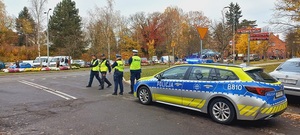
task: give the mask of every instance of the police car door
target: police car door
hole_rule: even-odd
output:
[[[194,66],[190,71],[189,75],[188,76],[188,81],[184,84],[182,92],[183,100],[183,105],[189,107],[200,109],[203,107],[206,102],[206,100],[209,96],[211,91],[212,93],[216,87],[216,82],[215,84],[212,80],[211,82],[210,74],[212,70],[215,70],[213,68],[197,66]]]
[[[184,84],[184,78],[186,78],[186,74],[189,68],[188,66],[179,66],[168,69],[160,74],[160,78],[157,82],[157,88],[154,92],[154,97],[156,101],[161,101],[175,104],[182,105],[182,95],[181,91]]]

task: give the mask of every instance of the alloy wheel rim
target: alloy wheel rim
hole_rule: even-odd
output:
[[[214,104],[212,108],[212,111],[215,118],[219,121],[225,121],[229,119],[231,113],[230,110],[229,106],[226,103],[222,102],[218,102]]]
[[[141,102],[146,103],[149,99],[149,94],[147,90],[146,89],[142,89],[139,93],[139,97],[140,101],[143,101]]]

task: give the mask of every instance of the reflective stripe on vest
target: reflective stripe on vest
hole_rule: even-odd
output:
[[[99,66],[98,65],[96,66],[91,68],[92,71],[99,71]],[[94,60],[91,61],[92,65],[95,65],[98,60],[96,60],[92,61]]]
[[[107,72],[108,71],[108,67],[106,65],[107,60],[105,60],[101,63],[100,67],[100,71],[103,72]]]
[[[141,58],[138,56],[132,56],[132,63],[130,65],[130,70],[140,70],[141,68]]]
[[[124,65],[122,60],[117,60],[119,61],[115,61],[117,62],[117,66],[114,68],[121,72],[125,71],[124,70]]]

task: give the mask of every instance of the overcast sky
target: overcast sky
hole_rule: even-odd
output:
[[[204,12],[204,15],[208,17],[212,20],[220,20],[222,15],[221,11],[224,7],[228,6],[231,2],[239,4],[241,8],[243,17],[241,19],[253,20],[257,20],[258,27],[263,27],[268,26],[268,22],[272,17],[274,6],[274,2],[277,0],[115,0],[115,10],[119,10],[123,16],[128,16],[137,12],[141,12],[142,11],[146,13],[151,13],[157,11],[163,12],[166,7],[171,6],[176,6],[180,8],[185,12],[192,11],[200,11]],[[76,3],[76,7],[79,8],[79,14],[84,18],[88,17],[87,11],[94,10],[95,6],[102,7],[106,5],[106,0],[74,0]],[[6,10],[8,14],[16,17],[21,10],[22,10],[24,6],[30,7],[29,0],[5,0],[3,1],[6,6]],[[49,0],[47,7],[52,9],[62,0]],[[49,13],[52,14],[52,12]]]

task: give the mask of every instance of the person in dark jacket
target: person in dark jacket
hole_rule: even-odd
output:
[[[111,95],[117,95],[118,85],[120,86],[120,90],[119,95],[123,95],[123,78],[124,64],[121,58],[121,55],[117,54],[116,55],[116,61],[113,63],[112,68],[112,69],[115,68],[114,75],[114,93]]]
[[[103,54],[101,55],[102,59],[102,60],[99,66],[100,66],[101,78],[101,88],[100,86],[99,90],[104,89],[104,83],[107,83],[108,84],[107,88],[109,88],[111,85],[112,87],[112,85],[106,77],[107,72],[111,73],[111,67],[109,61],[106,59],[105,54]]]
[[[85,87],[90,87],[92,86],[93,78],[96,77],[96,78],[100,84],[101,85],[102,85],[101,80],[99,76],[99,62],[95,55],[92,55],[92,59],[90,67],[91,67],[90,77],[88,85]]]

